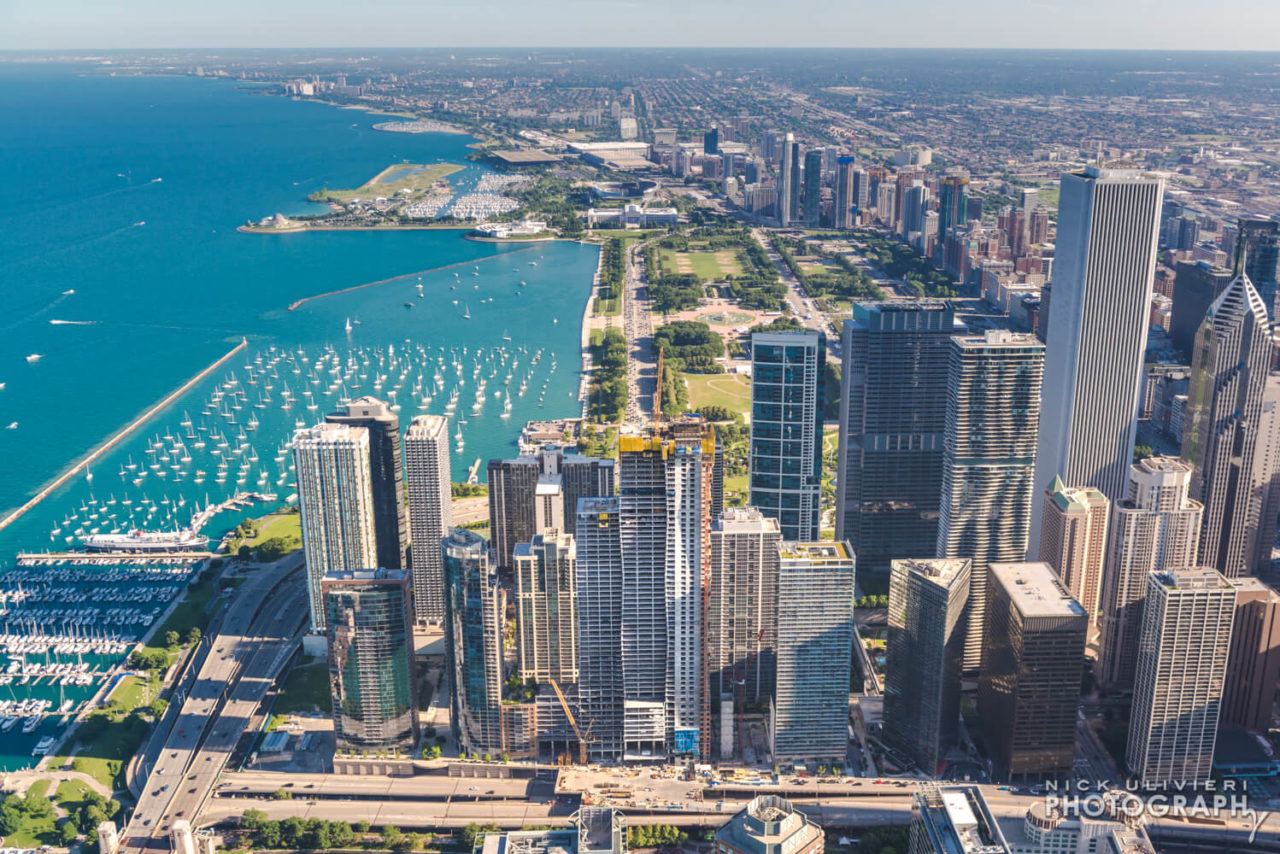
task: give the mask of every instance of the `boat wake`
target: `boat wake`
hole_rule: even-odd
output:
[[[50,325],[62,325],[87,326],[96,325],[98,321],[77,320],[51,319],[48,321]]]

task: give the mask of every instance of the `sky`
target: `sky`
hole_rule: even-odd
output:
[[[896,47],[1063,48],[1183,50],[1280,50],[1280,0],[343,0],[0,0],[0,50],[41,50],[145,48],[392,47],[635,47],[658,46],[723,47]]]

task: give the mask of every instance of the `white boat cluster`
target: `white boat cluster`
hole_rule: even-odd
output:
[[[47,679],[53,684],[64,685],[89,685],[97,678],[106,675],[95,671],[87,662],[31,662],[20,659],[11,659],[8,665],[0,674],[0,685],[8,685],[16,681],[20,684]]]
[[[83,638],[70,634],[46,634],[42,633],[26,634],[8,632],[0,634],[0,653],[19,654],[45,654],[52,653],[69,655],[90,654],[109,656],[121,655],[132,645],[133,641],[116,637]]]
[[[458,219],[484,221],[492,217],[514,211],[520,207],[520,203],[509,196],[494,193],[475,192],[457,196],[448,212]]]

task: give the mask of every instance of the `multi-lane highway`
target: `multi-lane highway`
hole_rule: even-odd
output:
[[[287,660],[306,613],[300,559],[295,556],[259,571],[239,590],[181,707],[181,711],[152,767],[143,769],[141,795],[124,833],[124,848],[131,852],[153,847],[167,849],[169,826],[174,819],[195,816],[273,678]]]

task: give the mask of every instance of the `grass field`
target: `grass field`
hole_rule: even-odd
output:
[[[695,274],[703,281],[723,280],[727,275],[740,275],[741,269],[734,250],[699,251],[680,251],[669,249],[664,249],[660,251],[662,265],[668,272],[678,274]]]
[[[750,380],[745,376],[734,374],[685,374],[687,384],[690,409],[696,409],[703,406],[723,406],[731,411],[746,414],[750,408]]]
[[[318,662],[293,667],[286,677],[273,707],[273,714],[280,716],[317,710],[327,712],[330,708],[330,692],[328,667],[326,662]]]
[[[283,537],[293,543],[295,548],[301,548],[300,513],[280,513],[268,515],[256,520],[258,535],[244,542],[251,548],[255,548],[268,540],[278,537]]]
[[[309,198],[314,201],[332,201],[340,203],[348,203],[358,199],[371,200],[377,197],[389,198],[397,194],[410,199],[415,199],[430,193],[436,183],[450,175],[463,169],[462,165],[450,163],[420,164],[399,163],[389,166],[369,181],[357,188],[344,190],[324,188],[312,194]]]

